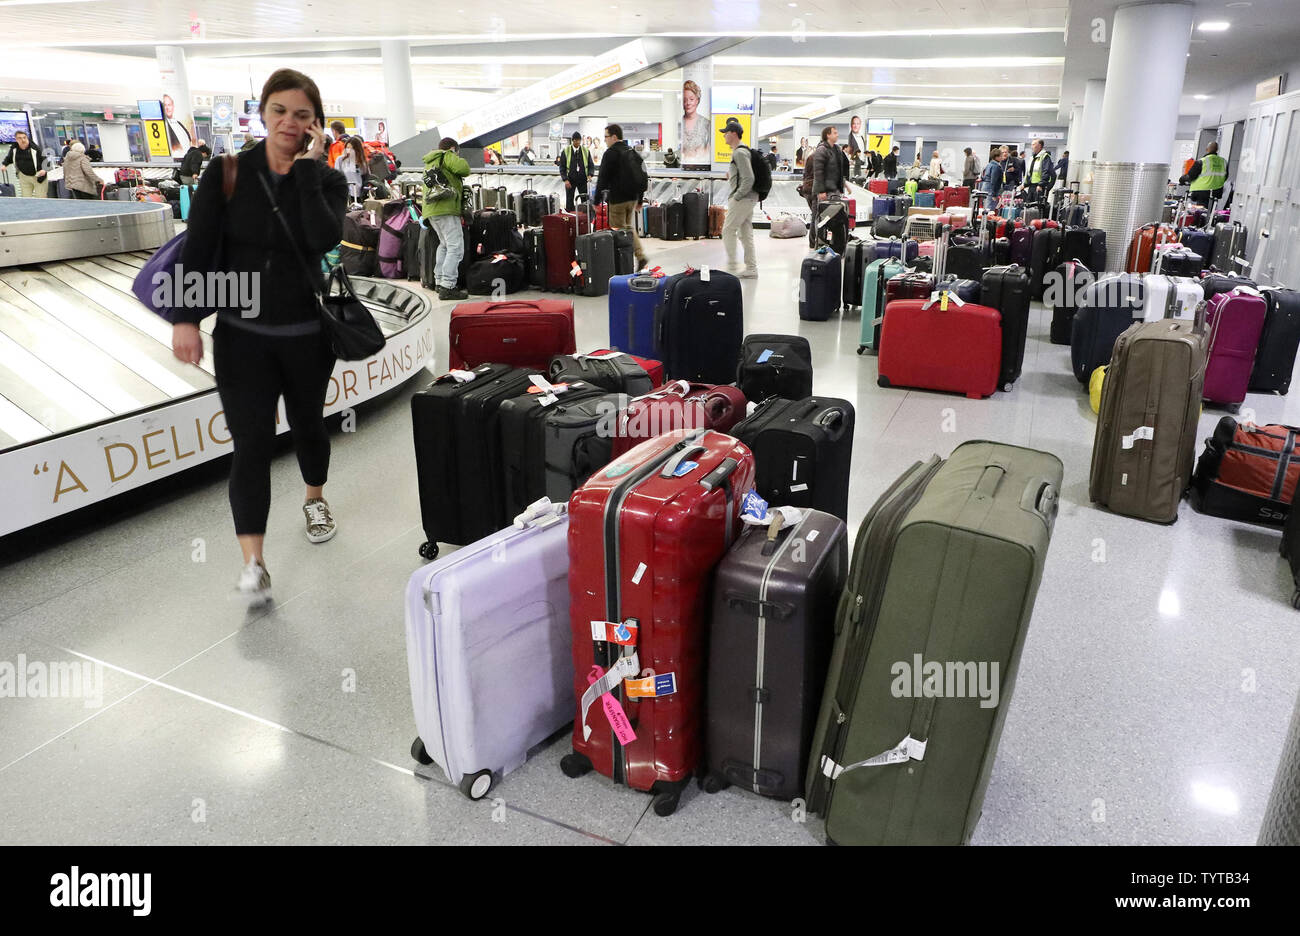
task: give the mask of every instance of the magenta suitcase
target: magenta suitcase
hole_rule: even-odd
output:
[[[1267,304],[1260,294],[1247,288],[1238,287],[1229,292],[1217,294],[1208,302],[1206,326],[1210,339],[1203,394],[1204,401],[1237,406],[1244,401],[1267,312]]]

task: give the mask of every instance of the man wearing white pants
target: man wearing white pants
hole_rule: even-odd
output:
[[[729,191],[726,217],[721,234],[727,257],[728,271],[742,278],[756,278],[757,271],[752,218],[757,197],[753,190],[754,178],[750,149],[741,142],[743,127],[733,117],[721,131],[733,153],[728,172]],[[744,255],[744,268],[737,268],[737,239],[742,243]]]

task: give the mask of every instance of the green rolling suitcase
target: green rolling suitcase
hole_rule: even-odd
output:
[[[936,456],[911,468],[888,489],[864,519],[855,542],[849,581],[837,609],[835,645],[812,746],[806,785],[809,811],[825,816],[827,840],[840,845],[967,844],[979,818],[1052,531],[1063,472],[1060,460],[1050,453],[979,440],[960,445],[946,462]]]
[[[885,299],[885,284],[888,279],[906,272],[907,268],[901,260],[889,258],[874,260],[867,265],[863,278],[863,290],[861,304],[862,314],[860,344],[857,353],[862,354],[867,348],[878,351]]]

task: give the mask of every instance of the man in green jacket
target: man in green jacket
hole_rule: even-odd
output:
[[[1180,184],[1190,184],[1189,188],[1191,201],[1201,205],[1209,205],[1211,198],[1217,200],[1222,197],[1227,178],[1228,170],[1227,160],[1218,155],[1218,143],[1213,141],[1208,144],[1205,155],[1193,164],[1188,173],[1180,178]]]
[[[437,296],[444,300],[456,300],[468,298],[467,290],[457,288],[460,264],[466,250],[462,222],[462,200],[463,180],[471,173],[467,161],[458,155],[459,147],[454,139],[448,137],[441,140],[438,149],[423,156],[425,171],[422,216],[426,227],[439,239],[435,259],[435,280]]]

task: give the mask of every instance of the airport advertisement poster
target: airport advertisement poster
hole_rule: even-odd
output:
[[[0,484],[7,493],[6,508],[0,512],[0,537],[180,472],[231,452],[231,441],[218,395],[214,388],[150,410],[0,453]],[[347,432],[350,408],[394,388],[416,375],[434,359],[434,324],[427,316],[422,322],[390,338],[384,350],[363,361],[337,361],[326,398],[325,415],[342,414]],[[277,410],[277,433],[288,431],[282,399]],[[356,431],[364,431],[364,414],[350,413]]]

